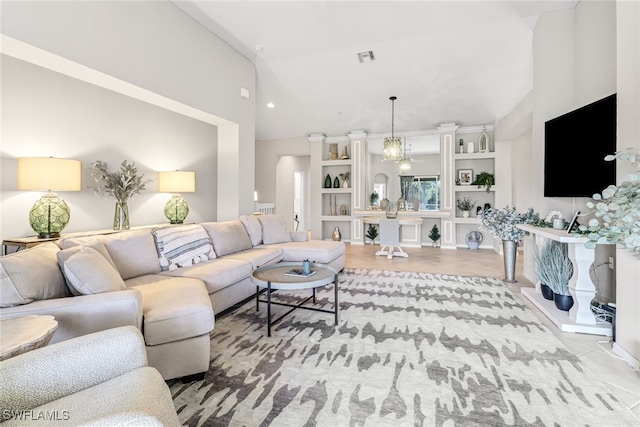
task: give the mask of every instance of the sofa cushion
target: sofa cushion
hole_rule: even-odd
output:
[[[198,225],[184,225],[186,226],[171,227],[159,229],[154,229],[152,233],[155,239],[158,257],[162,271],[174,270],[180,267],[187,267],[216,257],[211,241],[210,237],[202,226]]]
[[[240,221],[236,220],[235,221],[213,222],[207,222],[201,224],[204,228],[212,240],[215,253],[219,257],[238,252],[252,248],[252,244],[246,229]]]
[[[139,230],[115,233],[104,237],[103,241],[123,280],[147,274],[152,274],[161,272],[153,237],[150,230]]]
[[[214,314],[207,291],[201,280],[190,278],[171,278],[171,279],[133,287],[141,292],[143,304],[143,328],[146,345],[157,345],[186,339],[209,333],[214,328]]]
[[[283,254],[281,249],[274,247],[262,247],[260,248],[255,248],[248,250],[228,255],[227,258],[232,258],[238,260],[246,261],[252,264],[253,270],[261,266],[267,265],[279,262],[283,259]]]
[[[328,264],[345,254],[345,246],[344,242],[313,240],[309,242],[292,242],[272,245],[270,247],[282,249],[283,253],[283,261],[301,261],[308,259],[313,262]]]
[[[65,277],[70,288],[74,294],[87,295],[106,292],[117,291],[125,289],[125,284],[115,267],[106,260],[103,255],[94,249],[89,247],[83,246],[84,247],[73,248],[59,252],[60,254],[66,251],[68,253],[58,258]],[[74,253],[68,254],[71,250]]]
[[[56,255],[60,250],[56,244],[49,242],[26,250],[0,257],[0,307],[10,307],[29,303],[34,301],[71,296],[59,267]]]
[[[232,257],[226,257],[213,260],[190,267],[164,272],[161,274],[176,277],[187,277],[199,279],[205,283],[208,293],[211,294],[217,291],[240,281],[251,276],[252,266],[251,262],[230,258]]]
[[[292,240],[285,221],[281,215],[277,215],[261,215],[257,216],[262,228],[262,234],[263,242],[265,245],[278,243],[291,242]]]
[[[63,249],[57,253],[57,257],[58,263],[64,274],[64,262],[73,255],[86,248],[91,248],[101,255],[113,268],[119,276],[117,268],[108,251],[101,240],[93,239],[79,243],[67,241],[63,246],[58,241],[58,246],[63,247]],[[73,295],[80,295],[82,294],[71,285],[65,274],[65,279],[67,279],[67,284],[70,290]]]
[[[263,239],[262,236],[262,227],[256,215],[243,215],[239,217],[239,219],[245,228],[250,238],[252,245],[255,246],[262,244]]]

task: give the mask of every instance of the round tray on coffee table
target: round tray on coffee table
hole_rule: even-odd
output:
[[[281,262],[281,263],[260,267],[252,272],[252,281],[257,286],[256,299],[256,310],[259,311],[259,302],[267,303],[267,328],[268,336],[271,337],[271,326],[293,311],[298,308],[334,314],[336,326],[338,322],[338,272],[333,268],[324,264],[313,264],[311,270],[316,272],[312,275],[307,277],[301,276],[293,276],[286,274],[294,270],[302,270],[302,262]],[[332,283],[334,284],[334,311],[310,306],[303,305],[310,300],[315,303],[315,289]],[[299,290],[302,289],[312,289],[312,295],[297,304],[290,304],[271,301],[271,293],[276,290]],[[271,304],[291,307],[293,308],[273,321],[271,319]],[[264,288],[267,295],[267,300],[261,300],[259,295],[263,292],[259,288]]]

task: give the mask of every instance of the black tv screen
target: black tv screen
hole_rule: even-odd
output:
[[[600,193],[608,186],[616,183],[616,168],[615,161],[605,161],[603,157],[616,151],[616,122],[617,112],[616,93],[590,104],[545,122],[544,188],[544,197],[591,197],[596,193]]]

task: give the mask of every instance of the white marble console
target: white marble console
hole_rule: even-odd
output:
[[[536,282],[536,288],[522,288],[522,294],[544,313],[559,329],[565,332],[583,333],[608,336],[612,335],[611,323],[598,321],[591,311],[590,304],[596,294],[596,288],[590,277],[589,270],[594,261],[595,251],[584,247],[588,239],[568,234],[566,230],[558,230],[550,228],[542,228],[525,225],[517,226],[533,235],[534,244],[538,245],[538,241],[545,238],[568,244],[568,255],[574,267],[572,276],[569,281],[569,291],[574,300],[574,306],[567,312],[558,310],[553,302],[543,298],[540,292],[540,282]]]

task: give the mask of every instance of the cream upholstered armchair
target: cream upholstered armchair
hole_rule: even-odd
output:
[[[0,420],[3,426],[18,425],[42,425],[54,423],[58,425],[91,425],[178,426],[179,422],[169,389],[159,372],[154,368],[147,366],[147,356],[142,335],[138,329],[132,326],[125,326],[86,335],[44,347],[0,362]]]

